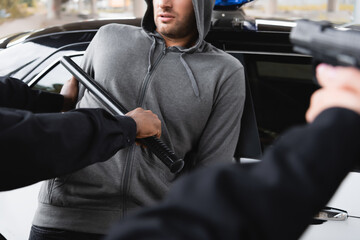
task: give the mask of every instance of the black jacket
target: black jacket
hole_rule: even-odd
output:
[[[314,215],[325,205],[355,162],[360,159],[360,116],[352,111],[341,109],[329,109],[324,112],[311,124],[291,130],[277,141],[265,154],[261,163],[246,167],[239,165],[230,165],[204,169],[181,179],[175,184],[166,199],[160,204],[154,207],[145,209],[117,224],[109,235],[107,240],[124,239],[162,239],[166,240],[179,239],[220,239],[230,240],[235,239],[298,239]]]
[[[43,113],[47,112],[59,112],[63,103],[63,97],[60,95],[33,90],[19,80],[7,78],[0,78],[0,186],[0,190],[8,190],[28,185],[38,181],[66,174],[80,169],[94,163],[107,160],[121,148],[134,144],[136,132],[136,123],[131,117],[114,117],[102,109],[80,109],[65,113]],[[23,109],[17,110],[11,108]],[[35,114],[31,112],[42,113]]]

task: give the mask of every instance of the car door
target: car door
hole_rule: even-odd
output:
[[[340,239],[345,240],[356,240],[360,238],[360,193],[359,189],[360,183],[360,173],[351,171],[342,183],[335,194],[327,205],[329,207],[339,209],[338,216],[331,214],[329,219],[319,224],[310,225],[301,238],[301,240],[312,240],[319,239],[336,240]],[[345,212],[346,214],[347,218],[339,218]],[[320,219],[326,219],[327,214],[325,213]]]
[[[277,138],[282,133],[293,126],[301,124],[305,124],[305,113],[308,107],[311,94],[320,87],[313,83],[313,70],[311,57],[297,54],[266,52],[253,52],[231,51],[230,53],[242,62],[245,68],[247,77],[250,82],[255,108],[256,117],[263,150],[269,147]],[[359,239],[360,233],[360,190],[358,190],[360,183],[360,173],[355,170],[348,175],[332,198],[324,209],[315,216],[312,224],[310,225],[301,238],[302,240],[329,239],[333,240],[338,239],[343,239],[348,240]]]

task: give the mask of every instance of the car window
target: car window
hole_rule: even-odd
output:
[[[269,78],[273,78],[286,79],[292,81],[299,81],[303,80],[305,84],[312,79],[312,64],[296,63],[287,63],[281,62],[265,61],[260,60],[256,62],[257,74],[260,79]]]
[[[313,73],[312,58],[303,56],[274,54],[268,53],[263,54],[241,53],[230,53],[235,57],[241,61],[245,68],[246,75],[250,85],[259,132],[263,149],[271,145],[274,140],[283,132],[294,125],[305,123],[305,113],[308,107],[311,94],[319,87],[313,82]]]
[[[311,58],[288,56],[248,56],[244,58],[247,67],[255,102],[255,111],[264,148],[272,143],[282,132],[295,125],[305,123],[305,113],[309,105],[310,95],[319,87],[313,82],[312,73],[312,63]]]
[[[36,83],[32,83],[31,86],[34,89],[46,91],[56,93],[60,93],[60,91],[63,85],[66,81],[72,77],[71,73],[67,70],[66,70],[64,66],[58,62],[57,61],[54,65],[50,66],[49,70],[44,74],[40,77]],[[81,61],[83,56],[83,55],[79,56],[76,56],[70,58],[79,65]]]

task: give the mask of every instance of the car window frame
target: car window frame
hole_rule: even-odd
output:
[[[27,81],[27,85],[31,88],[34,87],[37,83],[41,81],[43,77],[60,64],[61,65],[60,61],[61,57],[58,58],[58,59],[54,61],[42,70],[32,79],[28,82]],[[68,57],[72,58],[80,56],[84,56],[85,52],[86,51],[80,51],[82,52],[78,52],[69,54],[64,54],[64,56],[68,56]]]

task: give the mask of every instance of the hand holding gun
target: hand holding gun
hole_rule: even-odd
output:
[[[300,20],[290,34],[290,40],[294,46],[294,51],[304,54],[313,56],[313,61],[314,81],[322,87],[313,94],[311,98],[310,106],[306,114],[306,118],[308,122],[312,122],[322,111],[331,107],[338,107],[350,109],[360,114],[360,109],[358,105],[360,98],[360,31],[338,29],[332,24],[328,22],[317,22],[306,20]],[[360,166],[354,166],[354,170],[359,171]]]

